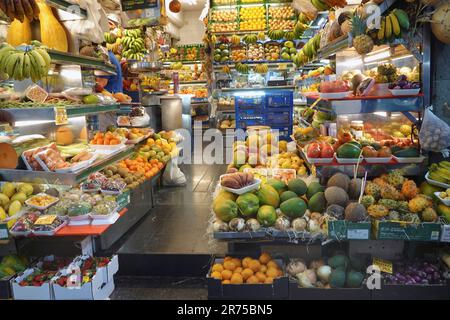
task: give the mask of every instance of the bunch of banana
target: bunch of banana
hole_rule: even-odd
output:
[[[282,30],[269,30],[268,33],[268,37],[272,40],[280,40],[284,38],[285,34],[286,33]]]
[[[404,30],[408,30],[410,26],[409,18],[406,12],[400,9],[395,9],[388,14],[388,15],[381,17],[380,28],[377,32],[377,39],[382,42],[390,40],[394,38],[398,38],[401,34],[402,29]]]
[[[295,55],[293,59],[293,63],[298,67],[300,67],[304,65],[307,61],[307,57],[305,56],[303,51],[301,50]]]
[[[230,40],[232,44],[237,45],[241,44],[240,43],[241,39],[238,35],[232,35],[231,38],[231,40]]]
[[[267,64],[257,64],[254,68],[254,72],[261,74],[265,74],[267,73],[269,69]]]
[[[253,44],[257,42],[258,40],[258,39],[257,35],[253,34],[249,34],[245,35],[242,39],[246,44]]]
[[[105,32],[104,34],[105,42],[108,44],[112,44],[116,43],[117,37],[114,33],[109,32]]]
[[[437,164],[436,163],[432,164],[429,168],[429,172],[428,177],[433,180],[440,182],[449,184],[450,182],[450,162],[448,161],[442,161]]]
[[[298,22],[305,24],[309,24],[309,23],[311,20],[302,12],[301,12],[298,17]]]
[[[250,68],[247,64],[237,63],[236,63],[235,67],[238,72],[242,74],[248,74],[250,70]]]
[[[284,36],[285,40],[289,40],[291,41],[295,39],[295,33],[292,31],[287,31]]]
[[[146,52],[147,51],[145,47],[145,42],[142,36],[142,31],[139,29],[126,29],[124,33],[124,37],[121,42],[123,49],[122,56],[128,59],[139,60],[143,59]]]
[[[258,32],[257,37],[258,40],[261,41],[265,41],[266,37],[264,32],[262,31],[260,32]]]
[[[0,10],[12,21],[16,19],[23,23],[26,16],[31,22],[34,19],[38,20],[39,15],[40,11],[38,6],[35,0],[0,0]]]
[[[320,44],[321,34],[319,33],[317,33],[314,37],[309,40],[306,43],[303,47],[301,51],[307,58],[313,58],[316,54],[319,48],[320,48]]]
[[[294,36],[294,38],[299,39],[301,38],[304,32],[304,31],[308,29],[308,25],[299,21],[298,21],[294,27],[294,32],[293,30]]]
[[[330,8],[329,7],[326,3],[321,0],[311,0],[311,3],[317,10],[322,11],[326,11]]]
[[[11,78],[17,80],[23,80],[29,78],[34,82],[36,82],[47,75],[51,64],[51,58],[44,47],[30,47],[30,49],[26,51],[19,50],[9,45],[5,45],[0,50],[0,72],[7,74]]]

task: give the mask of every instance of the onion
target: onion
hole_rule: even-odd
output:
[[[215,220],[213,224],[213,231],[216,232],[224,232],[228,231],[228,224],[220,220]]]
[[[318,269],[320,267],[325,265],[325,263],[323,259],[318,259],[320,260],[314,260],[310,263],[309,268],[312,269]]]
[[[297,274],[297,278],[300,286],[304,288],[313,288],[314,286],[311,282],[308,276],[304,271],[303,273]]]
[[[315,284],[317,282],[317,278],[315,270],[311,269],[308,269],[303,272],[307,275],[307,276],[312,284]]]
[[[296,276],[298,274],[302,273],[306,270],[306,266],[303,260],[301,259],[291,259],[286,268],[287,273],[292,276]]]
[[[246,228],[250,231],[258,231],[261,227],[260,223],[256,219],[252,218],[246,221]]]
[[[329,278],[331,274],[331,267],[327,265],[321,265],[317,270],[317,275],[322,282],[327,283],[329,282]]]
[[[285,217],[280,217],[278,218],[277,218],[274,226],[277,230],[284,231],[286,231],[290,226],[290,221]]]
[[[301,218],[297,218],[292,221],[292,226],[293,230],[298,232],[305,231],[306,227],[307,227],[307,223],[305,219]]]
[[[245,220],[241,218],[234,218],[229,222],[229,226],[231,230],[239,232],[244,230],[245,226]]]

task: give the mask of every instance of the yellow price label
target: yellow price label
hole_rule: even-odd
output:
[[[68,120],[67,111],[65,107],[56,107],[54,108],[55,118],[55,125],[61,125],[68,124]]]
[[[57,215],[43,215],[38,218],[34,224],[37,225],[48,225],[52,224],[57,217]]]
[[[391,274],[393,273],[393,266],[392,262],[385,260],[377,258],[373,258],[373,265],[375,265],[379,267],[381,272],[383,272]]]

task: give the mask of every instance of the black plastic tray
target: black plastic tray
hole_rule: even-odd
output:
[[[321,288],[301,288],[295,280],[289,279],[289,299],[294,300],[371,300],[371,291],[364,285],[360,288],[333,288],[329,289]]]

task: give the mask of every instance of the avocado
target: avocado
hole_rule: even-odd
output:
[[[334,269],[341,268],[339,267],[346,269],[349,263],[349,261],[347,257],[343,255],[339,254],[337,255],[335,255],[329,259],[328,260],[328,265],[329,265]]]
[[[342,269],[332,270],[329,280],[330,286],[333,288],[342,288],[345,286],[346,280],[346,275],[345,271],[341,270]]]
[[[362,281],[363,283],[364,276],[362,273],[354,270],[352,270],[348,272],[346,278],[346,286],[349,288],[357,288],[361,287]]]

